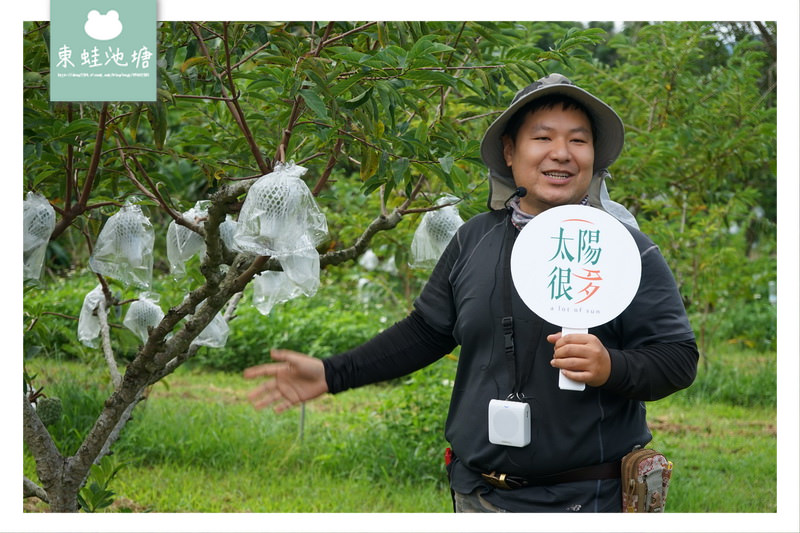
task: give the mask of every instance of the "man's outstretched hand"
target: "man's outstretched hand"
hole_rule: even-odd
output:
[[[281,412],[295,405],[317,397],[328,391],[322,360],[298,352],[282,349],[272,349],[270,353],[274,362],[255,366],[245,369],[243,375],[245,379],[253,379],[267,376],[267,381],[248,392],[248,398],[256,409],[262,409],[271,405],[276,412]]]

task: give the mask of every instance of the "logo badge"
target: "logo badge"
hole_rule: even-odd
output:
[[[156,0],[138,0],[134,2],[119,0],[51,0],[50,73],[50,101],[154,101],[156,97],[156,69],[157,53],[156,30]]]
[[[626,309],[638,291],[641,274],[641,260],[636,242],[628,230],[617,220],[603,211],[588,206],[566,205],[549,209],[536,216],[521,231],[512,249],[511,264],[512,279],[521,299],[536,314],[554,325],[572,329],[588,329],[612,320]]]

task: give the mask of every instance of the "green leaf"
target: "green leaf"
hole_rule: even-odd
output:
[[[328,80],[322,77],[320,73],[311,68],[303,69],[303,73],[313,82],[316,87],[317,91],[324,94],[329,94],[328,88],[329,84]]]
[[[85,118],[83,119],[78,119],[71,122],[60,132],[59,137],[72,137],[83,134],[95,134],[97,130],[98,124],[96,120]]]
[[[442,43],[434,42],[437,37],[433,35],[426,35],[416,42],[409,52],[408,55],[409,59],[416,59],[433,53],[448,52],[454,51],[455,50],[451,47]]]
[[[135,105],[134,105],[130,116],[128,122],[129,133],[132,141],[135,142],[137,137],[139,120],[141,114],[142,104],[140,103]]]
[[[183,73],[190,68],[203,64],[208,64],[208,59],[204,56],[196,56],[190,58],[183,62],[180,68],[180,72]]]
[[[314,91],[307,89],[303,89],[299,91],[306,104],[314,113],[317,117],[323,120],[329,120],[327,109],[321,97]]]
[[[350,109],[354,109],[367,102],[369,99],[373,91],[373,87],[367,88],[367,90],[353,98],[344,102],[344,107]]]
[[[417,81],[424,81],[431,82],[438,85],[453,86],[457,85],[457,79],[441,71],[433,70],[411,70],[406,73],[406,78]]]
[[[348,77],[336,83],[331,86],[329,91],[331,95],[335,97],[341,95],[352,87],[360,80],[364,77],[365,73],[363,72],[359,72]]]
[[[161,101],[147,104],[148,110],[149,111],[147,115],[153,131],[155,147],[160,150],[163,149],[167,131],[167,116],[165,103]]]
[[[356,51],[355,50],[347,49],[347,51],[342,53],[338,53],[334,55],[335,59],[343,62],[350,63],[360,64],[372,57],[371,55]]]
[[[293,65],[291,58],[280,55],[267,55],[258,57],[257,64],[274,64],[286,66],[290,66]]]
[[[459,165],[454,165],[451,169],[450,174],[454,179],[454,181],[460,189],[468,189],[470,180],[468,175]]]
[[[391,170],[394,177],[395,181],[399,181],[404,178],[409,168],[409,161],[407,157],[402,157],[393,161],[391,165]]]
[[[424,121],[420,121],[417,127],[415,135],[415,140],[421,144],[425,144],[428,138],[429,130],[428,124]]]
[[[381,47],[385,47],[388,41],[386,31],[386,22],[377,22],[377,28],[378,42],[380,43]]]
[[[373,176],[378,168],[380,161],[380,155],[373,149],[365,145],[362,150],[362,158],[360,170],[360,176],[362,181],[366,181]]]
[[[446,174],[450,174],[452,167],[453,169],[454,158],[451,156],[446,156],[438,159],[442,169]]]

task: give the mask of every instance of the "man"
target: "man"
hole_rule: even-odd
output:
[[[322,360],[283,350],[272,350],[276,363],[246,369],[245,377],[274,376],[249,395],[257,409],[272,404],[278,411],[320,395],[404,375],[425,366],[462,345],[445,433],[454,453],[449,470],[456,512],[502,512],[608,512],[621,510],[619,459],[633,448],[650,442],[643,401],[658,399],[690,385],[696,376],[697,348],[674,279],[657,247],[635,227],[628,227],[641,253],[642,275],[639,290],[629,307],[616,319],[585,334],[562,336],[558,328],[532,313],[510,286],[509,251],[520,229],[537,214],[559,205],[582,204],[614,212],[619,219],[636,224],[626,211],[607,199],[603,179],[622,148],[624,132],[621,120],[610,107],[563,76],[554,73],[518,92],[511,104],[488,129],[481,144],[481,154],[490,171],[490,211],[472,218],[459,229],[440,259],[409,316],[356,349]],[[491,399],[504,399],[515,385],[531,413],[531,443],[520,448],[489,442],[487,408]],[[505,354],[506,325],[502,317],[512,315],[516,370],[510,377]],[[588,386],[581,392],[559,390],[557,372]]]

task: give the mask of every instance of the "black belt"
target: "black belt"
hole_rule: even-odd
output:
[[[484,480],[494,487],[507,490],[515,489],[532,486],[544,486],[577,481],[609,479],[617,479],[621,477],[621,460],[594,465],[541,476],[527,478],[505,474],[499,474],[495,472],[481,474]]]

